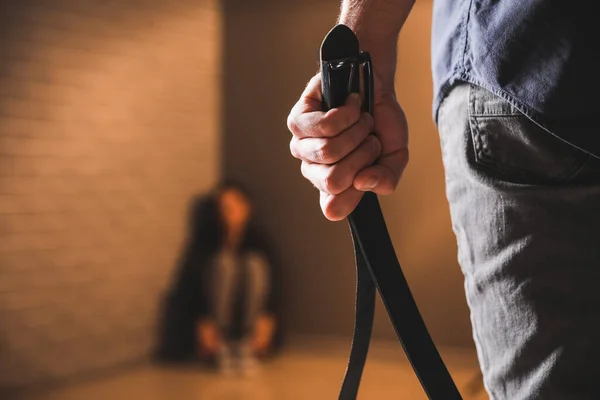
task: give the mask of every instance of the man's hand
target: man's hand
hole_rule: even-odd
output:
[[[335,221],[343,219],[349,215],[358,204],[365,191],[371,191],[383,195],[391,193],[396,187],[408,161],[408,130],[405,116],[396,99],[393,87],[382,87],[380,80],[375,76],[375,95],[374,118],[361,111],[359,95],[351,94],[344,105],[326,112],[321,111],[322,103],[321,77],[318,73],[311,80],[288,116],[287,125],[293,135],[290,145],[291,154],[302,161],[301,172],[320,192],[320,203],[323,214],[330,220]]]

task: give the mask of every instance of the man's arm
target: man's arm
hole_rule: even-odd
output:
[[[415,0],[342,0],[341,10],[338,22],[351,28],[358,37],[362,49],[370,53],[376,70],[383,86],[393,88],[397,51],[397,42],[400,31],[411,10]]]

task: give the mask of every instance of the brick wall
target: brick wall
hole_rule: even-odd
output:
[[[152,345],[158,301],[168,281],[183,241],[186,209],[191,196],[213,184],[219,173],[221,15],[216,0],[117,0],[109,1],[87,0],[0,0],[0,389],[38,383],[111,366],[146,356]]]

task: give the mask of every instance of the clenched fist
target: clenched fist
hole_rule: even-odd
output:
[[[322,111],[321,75],[317,74],[310,81],[288,116],[287,125],[293,136],[290,143],[291,154],[301,161],[301,174],[320,191],[320,203],[323,214],[330,220],[335,221],[346,218],[358,204],[365,191],[371,191],[383,195],[391,193],[396,187],[408,160],[408,130],[405,116],[397,101],[393,87],[383,88],[375,76],[375,101],[373,117],[361,110],[361,102],[359,94],[350,94],[344,105],[326,112]]]

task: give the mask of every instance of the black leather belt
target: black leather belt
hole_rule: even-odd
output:
[[[339,397],[340,400],[356,400],[368,351],[374,317],[377,288],[395,330],[414,371],[429,399],[434,400],[454,400],[462,398],[436,348],[424,323],[402,271],[393,247],[376,194],[367,191],[358,205],[348,218],[354,244],[357,275],[355,327],[349,361]],[[324,111],[343,105],[350,92],[361,93],[361,74],[363,85],[363,110],[373,115],[373,77],[371,60],[368,53],[360,51],[358,40],[354,33],[345,25],[337,25],[326,36],[321,47],[321,64]]]

